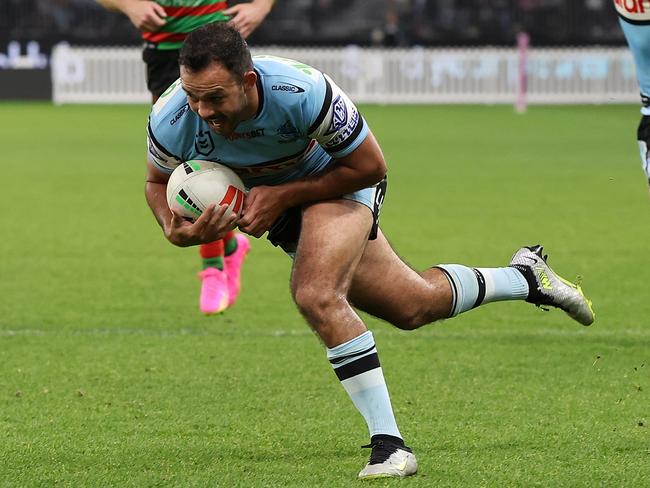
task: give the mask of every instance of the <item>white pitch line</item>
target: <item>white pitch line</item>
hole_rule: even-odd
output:
[[[221,336],[225,335],[247,337],[300,337],[313,336],[314,332],[305,325],[305,329],[275,329],[271,330],[238,328],[229,327],[225,329],[207,328],[191,328],[169,329],[120,328],[56,329],[47,330],[39,329],[0,329],[0,337],[27,336],[51,336],[55,335],[84,336],[131,336],[135,335],[150,336],[203,336],[210,335]],[[518,331],[514,330],[481,330],[475,329],[458,331],[449,326],[433,326],[427,329],[410,332],[395,329],[379,328],[372,328],[374,335],[383,336],[396,335],[413,338],[464,339],[515,336],[546,337],[550,336],[567,337],[580,337],[586,339],[603,339],[627,337],[650,337],[650,330],[642,328],[605,329],[594,330],[586,328],[552,328],[530,329]]]

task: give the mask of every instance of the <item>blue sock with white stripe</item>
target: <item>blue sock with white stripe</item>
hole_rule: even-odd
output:
[[[378,357],[373,336],[369,330],[359,336],[343,344],[327,349],[327,356],[344,388],[367,423],[370,435],[385,434],[402,438],[395,420],[388,392]]]
[[[459,314],[477,307],[482,304],[498,301],[527,299],[529,287],[524,275],[514,267],[492,268],[473,268],[456,264],[445,264],[436,266],[443,271],[450,283],[452,290],[452,311],[449,317],[453,317]]]

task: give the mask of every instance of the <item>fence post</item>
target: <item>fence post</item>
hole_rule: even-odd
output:
[[[524,32],[519,32],[517,35],[518,63],[518,74],[517,93],[515,107],[516,113],[525,113],[527,106],[527,65],[528,51],[530,42],[530,38],[528,34]]]

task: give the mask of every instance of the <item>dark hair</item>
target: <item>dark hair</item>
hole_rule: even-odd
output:
[[[243,78],[244,74],[253,68],[251,55],[246,42],[235,28],[224,22],[220,21],[205,25],[191,32],[186,38],[180,50],[179,57],[179,64],[192,72],[197,72],[204,69],[213,62],[217,62],[233,74],[240,82]]]

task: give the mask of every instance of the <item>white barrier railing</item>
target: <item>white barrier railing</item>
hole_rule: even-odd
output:
[[[357,103],[397,103],[412,104],[435,103],[515,103],[519,81],[517,49],[482,48],[478,49],[368,49],[356,47],[321,49],[267,47],[253,49],[253,53],[275,55],[299,60],[328,73]],[[626,48],[532,49],[528,53],[527,76],[527,103],[624,103],[637,102],[639,98],[632,56]],[[146,89],[144,66],[139,48],[84,48],[57,46],[52,55],[53,95],[54,103],[150,103],[150,96]]]

